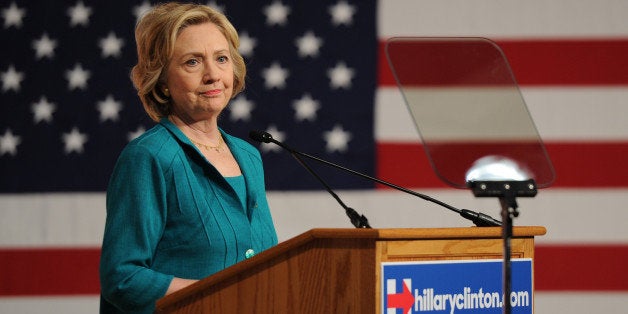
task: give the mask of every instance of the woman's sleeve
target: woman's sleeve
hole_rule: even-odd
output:
[[[106,300],[122,310],[131,311],[151,305],[165,293],[174,276],[157,272],[150,269],[154,253],[165,226],[167,212],[166,203],[166,183],[162,166],[147,150],[137,145],[127,146],[119,158],[111,178],[107,192],[107,215],[102,248],[100,270],[101,293]]]

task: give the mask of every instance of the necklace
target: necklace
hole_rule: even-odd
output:
[[[195,141],[191,139],[190,140],[192,143],[205,149],[209,151],[209,150],[213,150],[219,153],[223,142],[222,137],[223,136],[219,136],[218,140],[218,144],[214,146],[208,145],[201,143]]]

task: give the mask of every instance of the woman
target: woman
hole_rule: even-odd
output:
[[[136,28],[138,63],[133,69],[131,76],[145,110],[158,124],[130,143],[120,155],[107,191],[107,217],[103,242],[100,270],[101,290],[101,313],[129,312],[138,313],[153,313],[156,300],[270,247],[278,242],[266,198],[262,164],[259,152],[251,145],[222,131],[217,125],[218,117],[229,101],[244,88],[245,65],[237,50],[239,42],[235,29],[222,13],[201,5],[169,3],[155,8],[140,20]]]

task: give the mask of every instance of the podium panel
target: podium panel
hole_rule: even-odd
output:
[[[237,264],[157,301],[156,313],[381,313],[380,266],[383,262],[442,260],[497,259],[502,258],[501,228],[471,228],[388,229],[314,229],[282,243],[243,262]],[[545,234],[545,227],[515,227],[512,242],[512,258],[534,258],[534,237]]]

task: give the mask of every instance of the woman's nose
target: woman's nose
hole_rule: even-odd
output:
[[[205,84],[210,84],[218,80],[219,80],[219,70],[216,65],[211,62],[206,62],[205,67],[204,65],[203,82]]]

